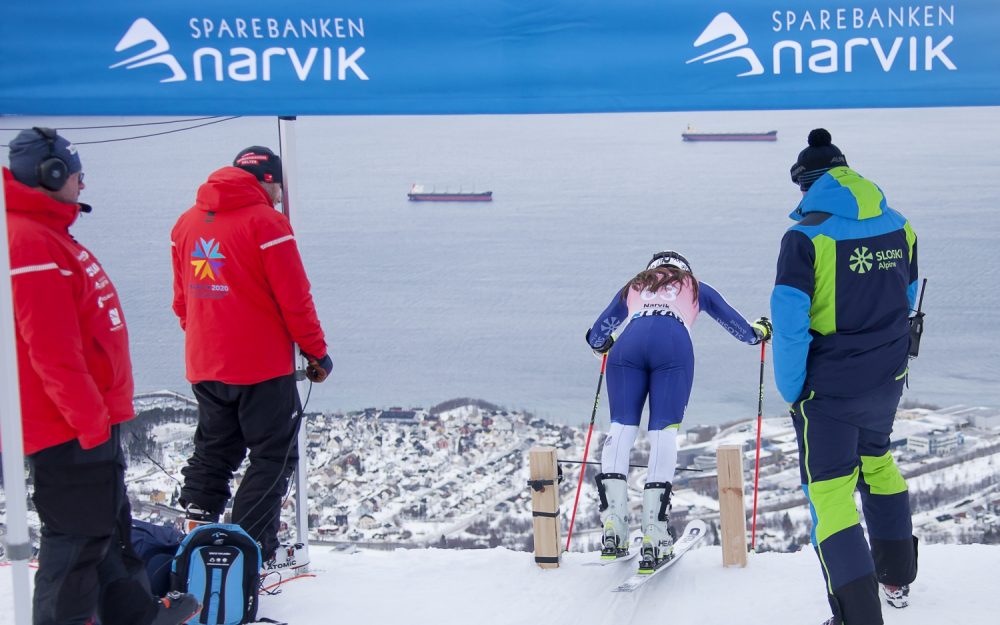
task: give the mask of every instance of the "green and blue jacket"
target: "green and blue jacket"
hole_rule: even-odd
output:
[[[798,222],[783,236],[771,304],[774,331],[773,347],[776,384],[784,399],[793,404],[805,389],[822,394],[847,397],[862,394],[905,374],[909,341],[909,313],[913,309],[917,293],[917,238],[907,219],[889,207],[880,188],[848,167],[834,167],[817,180],[790,217]]]

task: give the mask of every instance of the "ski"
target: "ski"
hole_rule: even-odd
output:
[[[642,534],[640,530],[637,530],[630,535],[630,548],[626,555],[610,559],[604,559],[598,554],[595,555],[595,560],[585,562],[583,566],[604,566],[629,561],[636,557],[639,553],[642,542]]]
[[[704,537],[706,530],[706,524],[700,520],[694,520],[688,523],[679,539],[674,543],[673,552],[670,558],[666,560],[650,573],[635,573],[622,583],[613,589],[613,592],[633,592],[661,572],[669,568]]]

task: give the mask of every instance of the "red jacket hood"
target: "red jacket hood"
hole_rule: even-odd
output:
[[[263,203],[269,206],[272,204],[267,193],[253,174],[236,167],[228,166],[213,172],[203,184],[198,189],[195,207],[200,210],[217,212],[234,210]]]
[[[62,230],[68,229],[76,220],[80,211],[80,205],[76,203],[72,204],[61,202],[34,188],[28,186],[16,180],[8,168],[3,168],[3,184],[6,200],[6,212],[27,214],[34,220],[44,222],[51,227]]]

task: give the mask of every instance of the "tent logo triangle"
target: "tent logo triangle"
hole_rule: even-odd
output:
[[[760,75],[764,73],[764,68],[756,54],[749,46],[749,38],[744,30],[729,13],[722,12],[715,17],[695,41],[693,45],[697,48],[725,37],[731,37],[732,41],[724,44],[717,48],[688,60],[686,64],[702,61],[706,64],[739,57],[749,63],[750,69],[739,74],[738,77]]]
[[[160,80],[161,83],[183,81],[187,79],[187,75],[173,54],[169,54],[170,46],[164,35],[146,18],[136,19],[115,47],[115,52],[120,52],[134,48],[141,45],[151,43],[152,47],[126,59],[110,66],[110,68],[116,68],[124,65],[129,70],[155,64],[165,65],[171,72],[170,76]]]

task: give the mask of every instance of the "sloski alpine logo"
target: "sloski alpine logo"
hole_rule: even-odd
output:
[[[153,43],[152,47],[131,57],[110,66],[113,69],[124,65],[129,70],[149,65],[158,64],[166,65],[171,72],[171,76],[160,80],[160,83],[182,81],[186,80],[187,75],[173,54],[169,54],[170,46],[163,34],[146,18],[136,19],[115,47],[115,52],[121,52],[146,43]]]
[[[878,269],[883,270],[893,268],[897,266],[897,261],[902,261],[904,257],[902,248],[894,248],[896,249],[880,250],[875,252],[875,259],[878,263]]]
[[[192,253],[193,260],[191,262],[195,269],[195,276],[200,280],[207,278],[213,281],[219,279],[217,273],[224,263],[220,260],[226,257],[220,253],[220,244],[213,239],[207,241],[201,238],[195,245],[195,249]]]
[[[699,56],[688,60],[686,64],[701,61],[707,64],[729,59],[739,58],[749,63],[750,69],[736,75],[740,77],[764,74],[764,68],[756,54],[749,46],[749,38],[744,30],[729,13],[724,12],[717,15],[693,43],[696,48],[726,37],[733,37],[732,41]]]
[[[863,274],[871,270],[873,256],[867,247],[854,248],[855,249],[849,260],[850,262],[850,269],[859,274]]]

